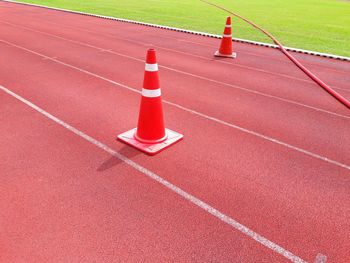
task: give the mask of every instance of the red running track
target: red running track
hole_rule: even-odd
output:
[[[326,262],[349,262],[350,206],[350,112],[305,76],[276,50],[244,44],[234,43],[239,58],[232,60],[213,59],[212,55],[219,40],[176,32],[33,7],[0,2],[0,95],[1,105],[0,152],[1,190],[0,213],[0,262],[7,262],[101,262],[166,262],[266,262],[313,261]],[[186,137],[183,141],[154,157],[146,156],[115,140],[116,135],[135,126],[138,112],[139,93],[142,83],[145,51],[151,45],[157,49],[167,127],[183,133]],[[350,97],[350,63],[299,54],[298,58],[346,98]],[[171,184],[164,186],[164,181],[156,181],[154,174]],[[258,234],[264,238],[258,242],[251,237]],[[208,205],[219,213],[209,214]]]

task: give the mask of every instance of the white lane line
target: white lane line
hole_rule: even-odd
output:
[[[288,62],[288,60],[282,59],[276,57],[272,58],[269,55],[261,53],[254,53],[249,51],[243,50],[238,51],[242,53],[261,58],[265,58],[269,60],[272,60],[284,63]],[[210,44],[193,41],[174,37],[166,36],[162,35],[161,38],[165,38],[175,40],[179,42],[184,42],[193,44],[203,46],[209,47],[214,49],[218,47],[217,45]],[[340,74],[348,74],[348,72],[340,69],[329,68],[329,67],[325,65],[313,64],[310,62],[304,62],[304,64],[312,66],[321,69],[333,72],[336,72]],[[112,34],[108,33],[109,36],[116,39],[120,39],[122,40],[129,41],[131,40],[116,37]],[[295,79],[312,83],[312,81],[301,79],[297,77],[295,77]],[[281,74],[279,73],[271,72],[266,70],[267,74],[268,72],[272,74]],[[75,28],[76,30],[85,31],[83,30],[75,27],[69,27],[71,28]],[[54,24],[56,24],[55,23],[51,21],[48,23]],[[254,68],[252,69],[261,70],[258,68]],[[85,29],[87,33],[89,30]],[[228,62],[228,64],[234,64],[229,62]],[[174,50],[172,51],[176,52],[178,51]],[[186,53],[190,55],[192,54],[190,53]],[[337,87],[336,87],[338,89],[342,89]],[[67,25],[64,26],[68,27]],[[284,75],[287,76],[289,75]]]
[[[121,154],[99,141],[52,115],[36,105],[13,92],[0,85],[0,89],[43,115],[58,124],[96,146],[122,161],[124,162],[133,168],[159,183],[188,201],[227,224],[266,247],[294,262],[303,263],[307,261],[305,261],[284,248],[262,236],[228,216],[201,200],[190,194],[180,188],[140,165]]]
[[[279,140],[239,126],[204,114],[169,101],[167,100],[161,100],[165,103],[173,106],[190,113],[226,126],[233,128],[257,137],[285,147],[296,151],[320,160],[337,166],[345,169],[350,170],[350,166],[325,157],[295,146],[289,144]],[[57,63],[76,70],[115,85],[136,93],[141,93],[141,91],[137,89],[128,86],[114,81],[101,76],[83,69],[79,68],[56,59],[51,58],[47,56],[34,51],[12,43],[0,39],[0,42],[10,45],[36,55],[42,57],[46,58]]]
[[[243,64],[235,64],[227,62],[220,60],[215,60],[215,62],[228,64],[232,66],[235,66],[249,69],[263,72],[269,74],[281,76],[288,78],[294,79],[310,83],[313,83],[313,81],[306,79],[302,79],[297,77],[293,77],[285,74],[273,72],[252,67],[241,65]],[[142,42],[128,39],[117,37],[107,32],[106,33],[102,33],[95,31],[67,25],[64,25],[64,27],[80,31],[92,33],[111,38],[129,42],[141,45],[145,43]],[[341,74],[347,74],[348,72],[341,70],[330,68],[326,66],[322,65],[316,65],[305,61],[305,64],[322,69],[334,72],[337,72]],[[159,49],[170,50],[168,51],[185,54],[189,56],[198,57],[208,61],[208,57],[199,56],[191,53],[183,52],[174,49],[166,48],[161,46],[153,45]],[[190,41],[168,36],[161,36],[162,38],[166,38],[176,40],[181,42],[181,41],[198,45],[211,47],[213,48],[217,48],[217,46],[204,44],[199,42]],[[247,51],[240,50],[240,53],[248,54],[252,56],[265,58],[270,59],[272,58],[267,55],[254,53]],[[287,63],[288,60],[273,58],[271,59],[281,62]],[[61,26],[63,25],[50,21],[45,22],[58,26],[57,25]],[[347,90],[337,87],[333,86],[333,88],[341,90]],[[19,27],[20,25],[11,24]]]
[[[146,46],[152,46],[158,49],[166,50],[172,52],[182,54],[193,57],[196,57],[206,61],[214,61],[206,57],[202,56],[169,48],[166,48],[158,45],[148,44],[144,42],[117,37],[114,35],[107,33],[96,32],[96,31],[64,25],[64,27],[80,31],[91,33],[98,34],[102,36],[132,43],[139,45]],[[274,72],[240,64],[235,63],[235,64],[221,60],[214,60],[215,63],[225,64],[229,65],[233,67],[237,67],[251,70],[256,71],[275,76],[279,76],[290,79],[307,83],[315,83],[308,79],[303,79],[298,77],[294,77],[286,74]],[[37,30],[24,26],[16,24],[11,23],[7,21],[2,21],[1,19],[1,23],[7,24],[16,27],[21,28],[42,34],[51,35],[52,37],[56,37],[60,38],[59,36],[41,31]],[[350,90],[337,87],[332,85],[333,89],[348,91]],[[239,51],[245,53],[252,55],[261,57],[261,55],[257,55],[253,53],[244,51],[245,52]],[[205,45],[196,42],[182,40],[184,41],[182,42],[196,43],[194,44]],[[181,39],[171,37],[167,37],[178,41],[182,41]],[[51,21],[49,23],[55,25],[59,25]],[[65,40],[73,42],[75,40],[65,39]],[[342,72],[340,73],[344,74],[347,72]],[[330,70],[338,72],[337,70]],[[77,44],[80,41],[76,41]],[[282,59],[277,61],[283,61]],[[79,43],[84,43],[83,41]],[[324,69],[324,67],[321,68]]]
[[[159,65],[159,68],[163,68],[168,70],[200,79],[221,85],[227,86],[233,88],[258,95],[282,101],[288,103],[303,107],[320,112],[343,118],[350,119],[350,117],[330,111],[308,105],[295,101],[276,96],[253,90],[236,85],[231,84],[224,82],[215,80],[198,75],[168,67],[167,66]],[[29,27],[17,25],[4,21],[0,21],[2,23],[10,25],[14,27],[22,28],[27,30],[41,34],[46,35],[69,42],[88,47],[102,51],[105,51],[112,54],[130,59],[144,63],[145,61],[141,59],[127,55],[116,52],[112,50],[108,51],[106,49],[80,41],[69,39],[45,32],[29,28]],[[234,65],[235,66],[241,67],[263,72],[267,74],[271,74],[293,79],[300,81],[310,83],[314,83],[310,81],[292,77],[282,74],[278,74],[270,72],[263,70],[251,68],[246,66]],[[190,55],[201,59],[208,60],[207,58],[175,50],[153,45],[152,46],[157,48],[187,55]],[[114,37],[114,38],[140,44],[140,42],[136,41],[123,39]],[[218,63],[222,63],[231,65],[233,64],[219,60]],[[77,29],[78,30],[90,32],[95,32],[88,30]],[[335,89],[341,90],[350,91],[349,90],[338,88]],[[150,46],[149,44],[142,43],[146,46]]]

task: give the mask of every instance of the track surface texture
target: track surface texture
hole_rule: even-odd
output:
[[[0,262],[291,262],[350,262],[350,111],[310,80],[277,50],[234,42],[237,60],[219,59],[212,56],[220,43],[217,39],[10,3],[0,2],[0,160]],[[115,140],[115,136],[136,126],[144,66],[144,59],[148,46],[157,49],[166,123],[167,127],[184,134],[184,140],[154,157],[149,157]],[[295,54],[305,65],[346,98],[350,98],[350,63],[302,54]]]

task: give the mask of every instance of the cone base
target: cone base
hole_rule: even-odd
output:
[[[235,58],[237,57],[237,55],[234,51],[232,54],[225,55],[227,54],[222,54],[218,51],[217,50],[214,54],[214,56],[219,57]]]
[[[131,146],[136,148],[141,151],[149,155],[154,155],[156,154],[179,141],[183,138],[183,135],[168,129],[166,129],[167,139],[159,143],[149,144],[138,141],[134,136],[135,132],[136,132],[136,128],[135,128],[117,136],[117,139]]]

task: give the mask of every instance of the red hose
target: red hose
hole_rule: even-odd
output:
[[[234,13],[227,9],[218,5],[212,3],[205,0],[199,0],[201,1],[224,11],[232,15],[241,19],[251,25],[255,28],[261,31],[271,39],[272,39],[275,44],[279,47],[280,51],[284,54],[297,66],[309,77],[320,86],[335,98],[348,108],[350,109],[350,102],[321,80],[304,66],[294,57],[290,54],[274,36],[264,29],[260,27],[254,23],[243,17],[235,13]]]

